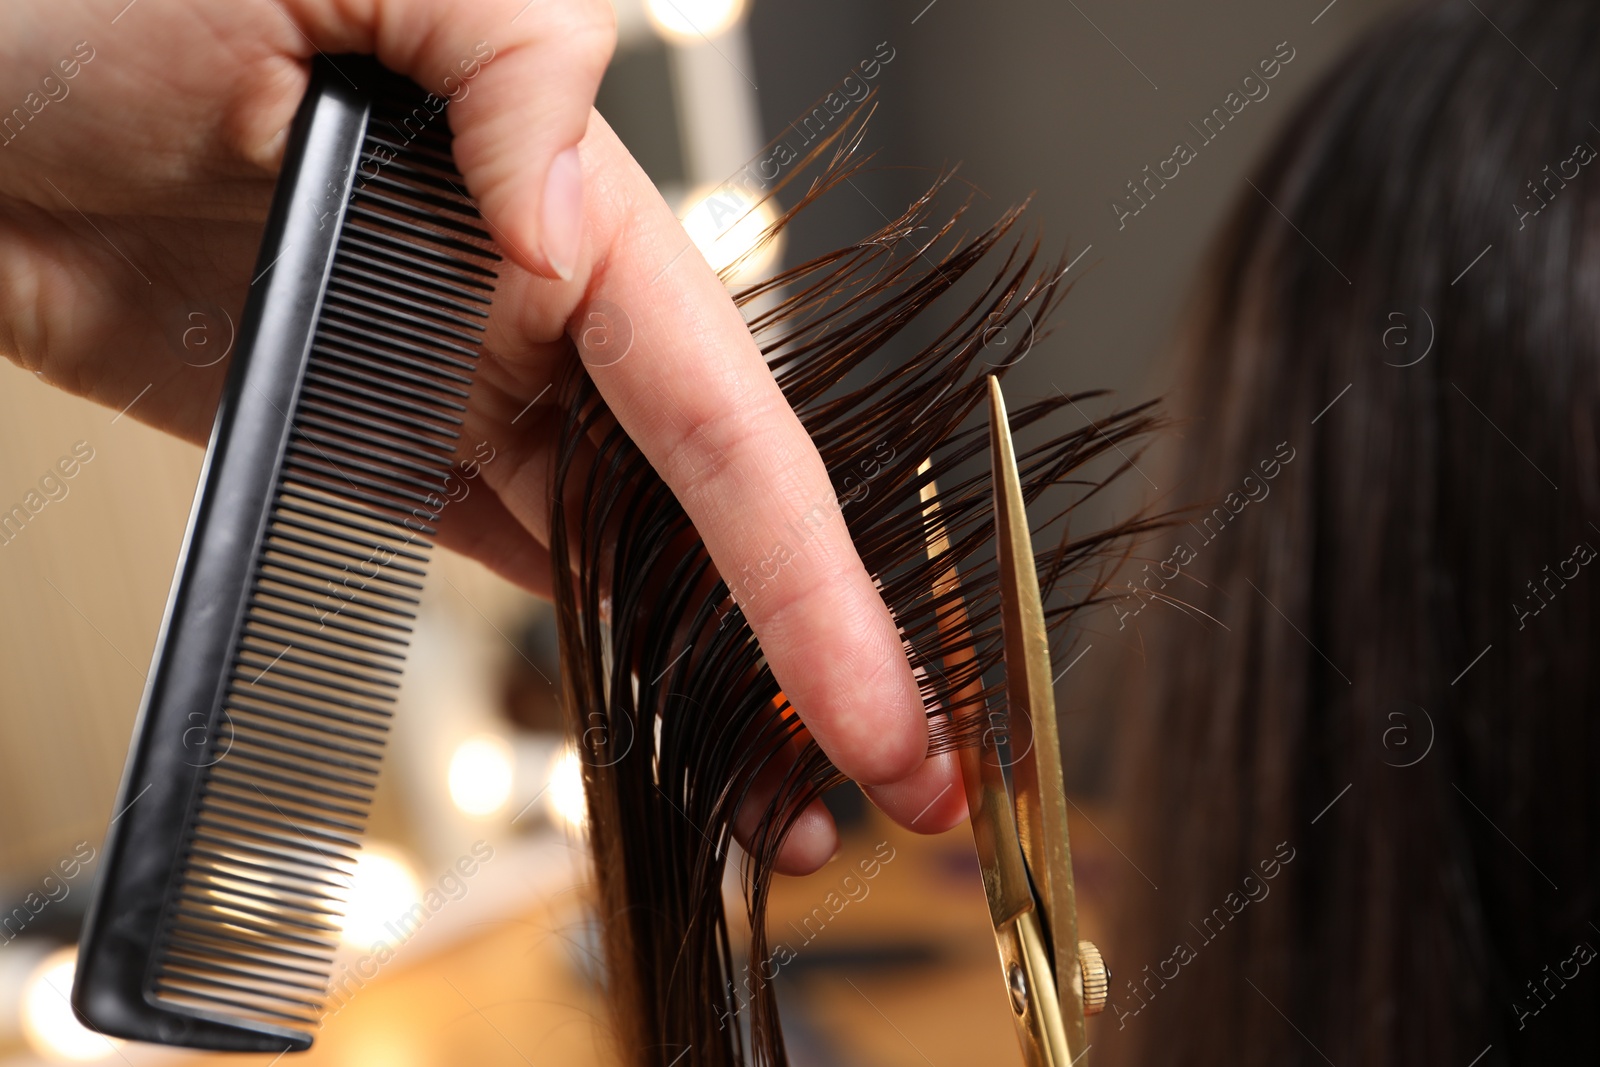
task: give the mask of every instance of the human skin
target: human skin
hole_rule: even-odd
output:
[[[103,404],[135,418],[199,444],[208,438],[226,363],[202,368],[182,344],[196,317],[242,307],[288,129],[316,53],[368,52],[442,96],[483,41],[493,50],[449,108],[458,165],[506,257],[462,446],[488,440],[501,458],[482,467],[483,492],[454,504],[441,540],[532,591],[549,593],[547,478],[555,431],[554,390],[595,307],[627,316],[634,339],[625,359],[587,368],[608,406],[682,502],[723,574],[763,559],[788,525],[832,493],[827,470],[775,383],[731,299],[665,203],[592,105],[616,35],[605,0],[141,0],[19,0],[0,9],[0,119],[38,93],[46,73],[67,89],[0,146],[0,352],[50,383]],[[927,758],[924,711],[895,626],[834,508],[825,526],[744,611],[780,683],[821,748],[895,820],[925,833],[946,830],[966,814],[951,757]],[[780,856],[781,871],[815,870],[837,850],[835,827],[819,803],[800,820]],[[81,41],[94,55],[67,80],[57,65]]]

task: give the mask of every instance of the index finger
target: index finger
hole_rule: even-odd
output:
[[[682,503],[760,643],[774,675],[819,745],[843,772],[864,783],[899,782],[922,764],[928,746],[924,709],[895,624],[855,550],[824,463],[784,396],[729,295],[650,183],[598,114],[580,146],[585,177],[585,233],[568,297],[533,315],[563,314],[591,377],[617,419]],[[632,338],[624,353],[596,346],[585,335],[586,314],[626,314]],[[533,336],[548,332],[555,322],[527,323]]]

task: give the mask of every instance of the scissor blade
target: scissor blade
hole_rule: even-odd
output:
[[[1057,990],[1071,1048],[1085,1048],[1082,979],[1077,950],[1078,939],[1075,900],[1047,630],[1016,458],[1004,401],[996,376],[989,376],[991,456],[995,491],[996,531],[1006,669],[1006,690],[1011,729],[1012,784],[1021,834],[1021,849],[1054,946]]]
[[[959,755],[975,846],[991,918],[997,930],[1036,906],[1020,848],[1015,815],[1005,784],[1000,757],[995,747],[999,732],[993,723],[983,734],[979,748],[961,748]],[[939,629],[944,634],[970,636],[967,613],[958,596],[959,579],[952,564],[934,580],[935,595],[945,602],[939,612]],[[921,492],[925,516],[929,521],[928,554],[935,560],[948,551],[949,543],[938,508],[936,486],[930,481]],[[944,659],[946,671],[953,676],[970,667],[976,656],[969,643],[959,643]],[[982,703],[982,681],[976,677],[955,697],[959,702]],[[925,473],[929,465],[925,460],[918,473]]]

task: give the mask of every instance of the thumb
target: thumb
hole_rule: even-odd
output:
[[[503,251],[524,268],[547,277],[569,278],[576,262],[582,227],[582,184],[576,147],[585,133],[596,92],[615,45],[615,15],[605,0],[296,0],[308,38],[327,51],[369,51],[390,68],[411,77],[426,90],[449,99],[456,161]]]

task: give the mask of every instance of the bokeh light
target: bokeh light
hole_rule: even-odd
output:
[[[587,813],[581,765],[577,752],[571,748],[565,748],[553,760],[546,795],[547,802],[554,817],[574,830],[582,831],[586,823]]]
[[[369,948],[378,941],[394,941],[396,936],[388,927],[402,918],[422,897],[421,886],[411,862],[401,850],[376,842],[370,842],[358,854],[342,923],[344,940],[354,947]]]
[[[744,0],[648,0],[646,7],[648,18],[658,34],[668,41],[698,42],[705,38],[714,38],[736,25],[744,13]]]
[[[87,1029],[76,1018],[71,1009],[70,998],[75,972],[77,948],[68,946],[51,953],[42,960],[24,985],[21,1000],[21,1026],[28,1044],[40,1056],[53,1062],[89,1062],[104,1059],[115,1054],[122,1042]]]
[[[733,276],[735,280],[761,275],[774,264],[781,249],[781,235],[757,247],[764,233],[778,217],[777,207],[770,198],[757,203],[745,192],[731,185],[700,187],[685,199],[680,215],[684,229],[711,267],[719,272],[740,260]]]
[[[512,747],[504,738],[493,734],[480,734],[463,741],[456,749],[451,759],[448,772],[449,791],[454,804],[462,813],[479,818],[492,816],[504,808],[512,792],[514,760]]]

